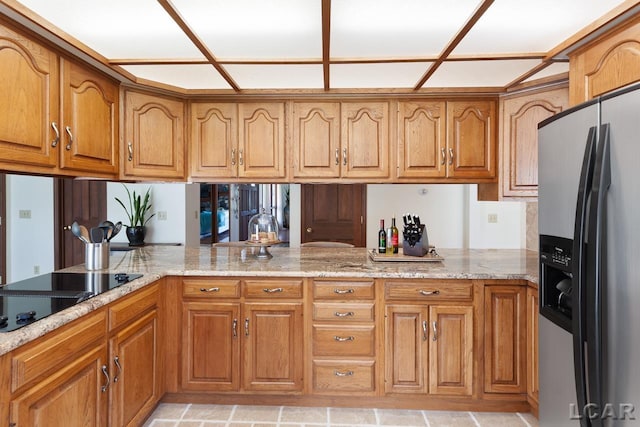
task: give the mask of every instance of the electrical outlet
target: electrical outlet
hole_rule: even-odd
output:
[[[19,218],[24,219],[31,219],[31,210],[19,210]]]
[[[34,265],[33,269],[33,273],[36,275],[39,275],[40,273],[40,266],[38,265]]]
[[[491,213],[493,214],[488,214],[488,223],[497,223],[498,221],[498,215],[495,213]]]
[[[165,211],[158,211],[157,216],[159,221],[166,221],[167,219],[167,212]]]

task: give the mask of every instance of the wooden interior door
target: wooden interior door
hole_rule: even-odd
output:
[[[85,259],[84,244],[68,230],[63,229],[76,221],[89,229],[107,219],[106,196],[106,181],[99,181],[64,179],[60,178],[55,181],[55,201],[54,238],[56,250],[55,255],[55,268],[60,269],[84,263]]]
[[[301,242],[322,241],[337,241],[350,243],[358,247],[366,247],[366,186],[362,184],[303,184],[302,189],[302,196],[301,200],[302,210],[301,227],[302,225]]]
[[[251,217],[258,213],[259,201],[259,196],[258,185],[254,184],[241,184],[239,187],[239,197],[238,201],[239,221],[238,225],[239,229],[239,240],[242,241],[248,240],[248,224]]]

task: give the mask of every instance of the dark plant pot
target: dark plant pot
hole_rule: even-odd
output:
[[[146,226],[137,226],[133,227],[126,227],[126,235],[129,241],[129,246],[140,246],[144,245],[144,240],[146,233]]]

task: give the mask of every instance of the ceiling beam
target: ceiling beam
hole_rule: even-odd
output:
[[[187,36],[194,44],[211,64],[218,72],[236,92],[240,92],[240,88],[230,75],[227,72],[222,65],[220,65],[214,55],[189,26],[171,2],[170,0],[158,0],[158,2],[178,25]]]
[[[418,91],[434,73],[450,54],[457,46],[493,3],[495,0],[483,0],[481,4],[476,9],[473,14],[465,24],[449,43],[447,46],[437,59],[420,79],[413,89]]]
[[[542,61],[542,62],[528,71],[518,77],[514,80],[507,84],[504,88],[505,91],[507,91],[511,88],[521,83],[525,80],[529,78],[551,65],[553,63],[550,61]]]
[[[330,88],[330,39],[331,35],[330,31],[331,23],[331,0],[322,0],[322,59],[323,71],[324,89],[328,91]]]

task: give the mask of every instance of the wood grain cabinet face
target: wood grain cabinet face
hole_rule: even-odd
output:
[[[128,90],[125,94],[125,134],[123,151],[124,177],[184,179],[184,168],[184,105],[182,101],[150,95]]]
[[[339,178],[343,158],[340,148],[340,103],[313,103],[293,102],[293,178]]]
[[[447,134],[448,176],[454,178],[496,178],[496,109],[495,102],[475,100],[473,101],[459,101],[447,102]]]
[[[275,102],[273,103],[242,103],[238,105],[239,114],[238,177],[243,178],[282,178],[286,177],[285,158],[285,102]]]
[[[399,178],[437,178],[446,176],[447,155],[445,138],[446,132],[446,111],[445,102],[407,102],[401,101],[398,105],[399,109],[398,120],[398,153],[397,157]]]
[[[219,177],[228,178],[237,176],[238,170],[238,134],[237,103],[192,103],[191,108],[191,176],[199,178]]]
[[[533,404],[537,406],[538,402],[539,387],[538,372],[538,362],[539,358],[538,353],[539,349],[538,342],[538,290],[529,287],[527,290],[527,343],[526,347],[527,357],[527,393],[528,397]]]

